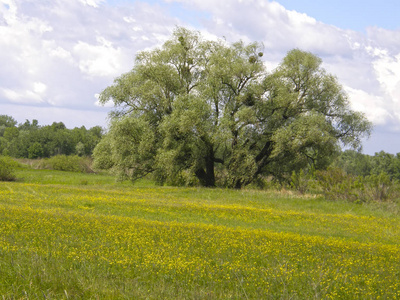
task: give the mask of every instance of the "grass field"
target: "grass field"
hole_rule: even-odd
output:
[[[18,182],[0,182],[0,294],[3,299],[400,299],[400,217],[398,205],[392,203],[375,205],[340,202],[330,202],[318,197],[299,197],[287,192],[190,188],[158,187],[144,181],[133,186],[126,183],[115,184],[111,176],[25,169],[18,172]]]

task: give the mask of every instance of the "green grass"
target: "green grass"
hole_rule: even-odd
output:
[[[378,299],[400,299],[400,217],[397,203],[363,205],[343,202],[330,202],[318,197],[301,197],[289,192],[163,187],[156,186],[146,180],[135,184],[115,182],[112,176],[97,174],[86,174],[41,170],[22,169],[17,172],[18,182],[0,182],[0,294],[5,299]]]

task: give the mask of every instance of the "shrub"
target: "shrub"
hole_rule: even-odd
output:
[[[356,176],[348,174],[343,170],[339,168],[330,168],[325,171],[318,171],[317,173],[318,183],[325,197],[332,200],[345,200],[357,202],[381,201],[389,201],[398,199],[399,195],[399,184],[395,180],[391,180],[389,175],[386,173],[381,173],[378,175],[372,175],[364,177],[360,176]]]
[[[324,195],[327,199],[334,200],[347,200],[353,202],[362,202],[366,201],[365,193],[364,182],[363,178],[359,176],[348,175],[345,171],[339,168],[329,168],[324,171],[317,171],[316,174],[318,181],[318,183],[321,188]]]
[[[387,173],[382,172],[378,175],[371,175],[366,177],[365,180],[365,184],[367,189],[368,195],[372,200],[380,201],[384,201],[390,199],[393,194],[394,190],[394,182],[392,181]]]
[[[290,179],[290,187],[293,189],[297,190],[299,193],[304,194],[309,191],[313,184],[315,176],[315,172],[313,168],[310,168],[306,174],[303,169],[297,172],[293,171],[291,176]]]
[[[16,180],[15,171],[15,169],[18,165],[19,164],[10,158],[11,157],[0,156],[0,181],[12,181]]]
[[[80,157],[76,155],[69,156],[63,155],[59,155],[51,157],[45,160],[43,168],[63,171],[78,172],[89,173],[93,172],[91,168],[91,162],[89,158]]]
[[[96,146],[93,151],[93,158],[94,156],[93,167],[97,170],[109,170],[114,166],[114,162],[112,158],[112,149],[109,136],[107,134]]]

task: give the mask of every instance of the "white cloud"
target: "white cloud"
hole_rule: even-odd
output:
[[[34,92],[38,94],[43,94],[47,90],[47,86],[44,83],[40,82],[34,82],[33,89]]]
[[[382,87],[387,94],[392,98],[395,103],[400,103],[400,96],[399,98],[400,90],[400,53],[394,56],[388,55],[386,51],[382,51],[378,56],[378,57],[373,63],[377,76],[377,80],[380,82]]]
[[[53,42],[51,42],[45,43],[47,50],[48,53],[51,58],[56,58],[67,61],[68,62],[72,64],[74,61],[72,56],[70,52],[61,47],[56,45],[53,40]]]
[[[80,41],[74,46],[73,51],[78,58],[79,62],[78,61],[79,68],[82,72],[92,77],[103,76],[116,76],[122,73],[125,67],[124,62],[126,58],[121,48],[119,47],[113,47],[112,43],[103,37],[97,37],[97,44],[93,45]]]
[[[128,23],[136,23],[136,19],[132,17],[123,17],[123,20]]]
[[[387,123],[388,119],[392,119],[392,117],[385,106],[385,100],[383,97],[370,94],[362,90],[349,87],[343,87],[348,94],[351,100],[351,104],[353,109],[357,111],[363,112],[370,121],[377,125],[381,125]]]
[[[43,100],[40,94],[34,90],[17,90],[13,89],[1,88],[0,91],[0,95],[7,98],[8,99],[12,102],[14,103],[31,104],[36,104],[43,103]]]
[[[78,0],[85,5],[91,6],[92,7],[96,8],[100,5],[99,4],[106,2],[103,0]]]
[[[13,0],[1,0],[0,3],[0,15],[4,20],[7,24],[12,24],[16,22],[17,20],[17,6]]]
[[[368,28],[367,29],[367,36],[370,41],[375,45],[377,45],[382,48],[388,51],[392,54],[397,54],[399,53],[400,45],[400,29],[396,30],[389,30],[381,28],[375,27],[370,27]]]
[[[125,4],[110,7],[105,1],[55,0],[50,2],[31,0],[0,0],[0,61],[5,62],[0,69],[0,103],[17,103],[33,105],[42,105],[99,109],[93,102],[93,94],[100,92],[116,77],[132,68],[136,52],[153,46],[160,43],[168,37],[174,25],[174,19],[165,15],[161,7],[154,7],[148,4],[139,2],[133,5]],[[128,27],[126,21],[132,22]]]
[[[264,0],[240,1],[236,0],[220,1],[218,2],[210,0],[189,0],[171,1],[166,2],[180,2],[194,9],[201,9],[208,12],[213,16],[209,19],[204,19],[203,23],[207,30],[221,37],[224,36],[230,41],[235,41],[241,39],[248,42],[257,41],[263,42],[267,50],[281,53],[297,47],[305,50],[333,54],[341,54],[348,50],[348,39],[346,36],[347,32],[338,29],[338,28],[318,22],[313,18],[299,12],[286,10],[283,6],[276,2],[268,2]]]

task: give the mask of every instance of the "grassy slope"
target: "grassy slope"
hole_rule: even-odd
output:
[[[400,218],[395,204],[377,206],[325,201],[319,198],[296,197],[290,194],[246,190],[242,191],[214,189],[158,187],[144,181],[134,186],[127,184],[115,184],[110,176],[90,174],[79,174],[42,170],[22,170],[18,175],[20,182],[0,183],[0,294],[7,298],[80,298],[205,299],[238,299],[375,298],[379,296],[390,298],[400,297],[400,286],[397,279],[400,275]]]

